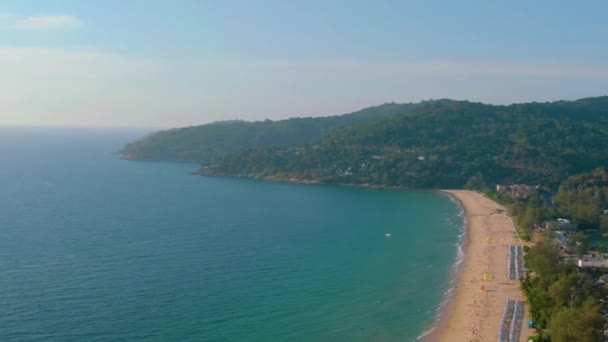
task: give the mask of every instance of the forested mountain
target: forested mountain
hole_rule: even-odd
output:
[[[524,183],[554,185],[572,175],[608,165],[608,96],[570,101],[561,101],[550,103],[532,103],[497,106],[461,101],[436,101],[407,115],[369,123],[350,126],[337,130],[314,143],[288,148],[259,148],[226,156],[203,168],[200,173],[211,175],[231,175],[284,180],[313,181],[325,183],[358,184],[412,188],[461,188],[469,181],[492,183]]]
[[[409,113],[413,110],[435,102],[425,101],[418,103],[409,103],[403,104],[389,103],[364,109],[353,113],[334,116],[307,118],[294,118],[286,120],[250,122],[234,120],[156,132],[126,146],[121,152],[125,159],[144,160],[185,161],[201,163],[205,163],[225,155],[253,148],[270,147],[289,147],[309,143],[326,135],[336,129],[350,125],[386,119]]]

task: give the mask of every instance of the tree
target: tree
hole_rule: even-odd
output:
[[[554,303],[559,306],[570,306],[573,304],[574,298],[576,291],[576,286],[579,278],[576,273],[571,273],[561,277],[555,282],[550,286],[548,292],[549,296]]]
[[[526,232],[529,236],[532,231],[536,223],[537,224],[540,220],[540,214],[539,209],[538,209],[534,207],[527,207],[524,214],[519,221],[520,221],[520,225]]]
[[[600,218],[600,228],[603,233],[608,233],[608,214],[602,214]]]
[[[579,174],[571,177],[566,180],[559,186],[559,190],[554,197],[554,201],[557,205],[559,210],[563,215],[571,217],[578,222],[583,227],[608,229],[608,222],[602,223],[603,210],[608,207],[608,172],[601,167],[590,172]]]
[[[579,257],[583,256],[587,251],[588,249],[587,236],[582,233],[575,233],[577,234],[570,235],[571,242],[572,241],[576,243],[576,255]]]
[[[466,190],[467,189],[480,191],[487,187],[487,186],[481,173],[477,171],[477,173],[470,177],[465,185]]]
[[[551,341],[556,342],[593,342],[601,340],[602,329],[604,320],[599,307],[592,298],[583,303],[582,307],[576,308],[563,308],[557,311],[548,326]]]
[[[535,271],[535,273],[542,277],[549,275],[555,275],[563,272],[565,266],[562,261],[559,248],[549,240],[545,240],[532,247],[524,257],[527,266]]]

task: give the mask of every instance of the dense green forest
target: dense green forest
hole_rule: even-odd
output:
[[[562,215],[572,218],[583,228],[600,228],[603,232],[608,232],[608,173],[605,169],[599,168],[591,172],[574,176],[568,179],[561,184],[557,193],[554,197],[554,201]],[[605,210],[607,214],[603,214]]]
[[[353,113],[334,116],[307,118],[294,118],[286,120],[250,122],[234,120],[156,132],[126,146],[121,152],[125,159],[144,160],[183,161],[201,163],[212,161],[219,157],[253,148],[268,147],[289,147],[309,143],[324,136],[336,129],[350,125],[385,119],[409,113],[413,110],[427,105],[433,101],[401,104],[390,103],[361,110]]]
[[[608,96],[570,101],[561,101],[550,103],[532,103],[497,106],[461,101],[436,101],[405,115],[363,124],[356,124],[338,129],[313,143],[292,147],[257,148],[223,157],[203,168],[201,173],[212,175],[229,175],[286,180],[316,181],[324,183],[352,184],[410,188],[463,188],[469,181],[482,184],[511,183],[543,184],[554,187],[571,175],[590,171],[597,167],[608,165]]]
[[[530,306],[530,316],[537,324],[538,337],[540,341],[552,341],[556,342],[567,341],[600,341],[604,323],[600,301],[606,294],[603,288],[595,285],[594,277],[590,274],[577,272],[574,265],[565,263],[561,256],[559,248],[548,239],[526,250],[525,263],[534,272],[526,275],[521,284],[527,298],[527,302]]]
[[[514,219],[520,229],[523,238],[529,238],[535,226],[540,226],[544,220],[553,220],[557,218],[569,218],[577,225],[579,231],[594,230],[599,230],[603,233],[608,233],[608,172],[603,168],[598,168],[590,172],[578,174],[568,178],[559,184],[557,191],[542,187],[529,197],[525,198],[517,198],[505,193],[496,193],[487,188],[482,190],[489,196],[509,208],[509,213]],[[578,245],[583,249],[588,246]]]

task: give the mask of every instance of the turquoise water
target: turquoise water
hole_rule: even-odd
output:
[[[602,246],[608,248],[608,237],[605,236],[598,232],[599,233],[594,233],[588,234],[588,236],[586,242],[589,246],[594,247]]]
[[[122,161],[113,152],[142,133],[137,131],[13,129],[0,130],[0,341],[412,341],[431,325],[448,288],[462,222],[458,216],[460,209],[446,196],[428,192],[394,192],[347,188],[280,184],[236,179],[210,178],[187,175],[196,165]]]

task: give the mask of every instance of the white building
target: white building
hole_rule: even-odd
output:
[[[579,258],[577,264],[579,268],[608,268],[608,254],[599,254],[595,255],[585,255],[581,258]]]

